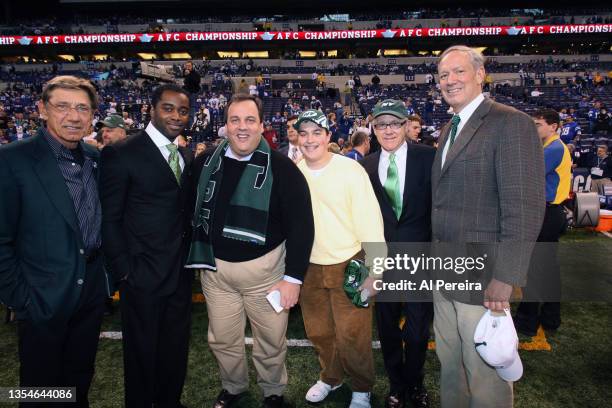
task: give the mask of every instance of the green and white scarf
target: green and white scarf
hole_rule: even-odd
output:
[[[254,151],[243,172],[230,201],[224,222],[222,235],[227,238],[250,242],[259,245],[265,245],[268,220],[268,213],[273,180],[271,168],[271,154],[269,145],[262,136],[258,148]],[[202,268],[216,271],[216,265],[211,240],[213,216],[218,192],[223,176],[223,157],[230,145],[226,139],[217,148],[212,155],[208,157],[203,167],[197,188],[197,196],[193,222],[193,235],[186,266],[188,268]]]

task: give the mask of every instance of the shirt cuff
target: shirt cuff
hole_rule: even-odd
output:
[[[302,281],[300,280],[287,275],[284,275],[283,278],[284,281],[288,281],[287,282],[301,285],[302,283]]]

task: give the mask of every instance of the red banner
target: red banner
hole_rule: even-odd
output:
[[[14,36],[0,36],[0,46],[21,46],[67,44],[143,43],[160,42],[200,42],[223,41],[278,41],[311,40],[319,41],[330,40],[375,39],[393,39],[427,37],[514,36],[536,35],[587,34],[612,33],[612,24],[589,24],[585,25],[558,25],[512,26],[463,27],[437,28],[408,28],[360,30],[306,31],[232,32],[189,32],[142,34],[125,33],[121,34],[84,34],[41,36],[36,35]]]

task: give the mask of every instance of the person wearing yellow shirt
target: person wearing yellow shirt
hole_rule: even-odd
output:
[[[565,230],[566,224],[566,215],[561,203],[567,199],[570,192],[571,174],[571,158],[568,148],[562,141],[557,133],[560,121],[559,114],[550,108],[534,112],[533,118],[543,145],[546,176],[546,210],[544,219],[537,243],[558,243],[560,237]],[[527,284],[523,292],[523,301],[519,306],[514,320],[517,331],[529,336],[534,336],[540,323],[545,330],[556,330],[561,324],[559,296],[561,291],[560,268],[557,262],[557,248],[555,244],[537,244],[533,254],[528,274]],[[544,299],[548,301],[541,303],[537,299]]]
[[[315,228],[315,237],[310,259],[310,264],[304,282],[300,301],[306,333],[318,353],[321,366],[320,379],[307,391],[306,400],[312,403],[322,402],[330,392],[340,387],[346,374],[351,378],[353,391],[350,408],[369,408],[371,391],[374,384],[374,369],[371,345],[372,307],[357,307],[349,300],[343,289],[344,272],[351,259],[363,259],[362,243],[381,243],[386,250],[383,221],[379,205],[367,174],[361,165],[352,159],[331,153],[327,149],[331,134],[327,117],[319,111],[307,110],[300,115],[294,126],[298,132],[298,143],[304,159],[297,165],[307,180],[311,195]],[[374,276],[369,276],[359,288],[375,295],[373,287]],[[368,253],[365,263],[370,266],[373,253]]]

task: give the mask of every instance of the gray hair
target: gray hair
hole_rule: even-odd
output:
[[[457,51],[466,53],[469,57],[472,64],[475,70],[477,70],[484,67],[485,62],[485,58],[482,53],[477,50],[473,48],[468,47],[464,45],[456,45],[448,48],[441,54],[438,60],[438,67],[443,59],[452,52]]]

